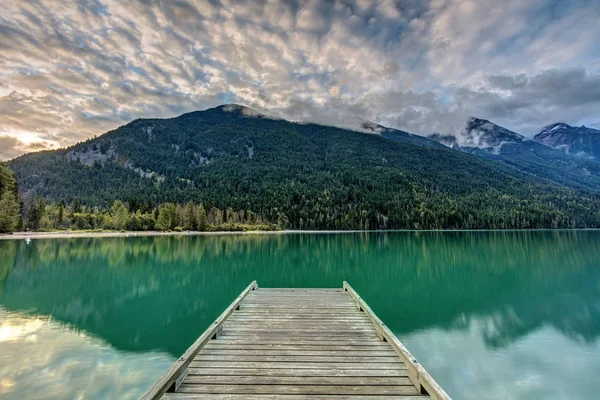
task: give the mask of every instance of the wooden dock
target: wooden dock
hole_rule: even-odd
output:
[[[253,281],[223,313],[143,396],[142,400],[263,399],[398,399],[409,400],[424,399],[447,400],[451,399],[352,288],[345,281],[341,289],[295,289],[259,288]]]

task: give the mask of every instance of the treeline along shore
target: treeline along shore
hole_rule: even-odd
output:
[[[102,209],[95,207],[82,206],[76,199],[72,204],[57,203],[45,204],[43,198],[27,210],[25,227],[30,230],[37,231],[83,230],[150,231],[224,231],[263,230],[275,230],[280,228],[276,225],[271,223],[249,210],[234,210],[230,208],[220,209],[213,207],[206,211],[202,203],[196,204],[189,202],[185,204],[164,203],[156,206],[151,202],[143,203],[133,200],[125,203],[117,199],[109,209]]]
[[[347,197],[325,189],[320,194],[301,196],[286,196],[287,202],[279,207],[264,207],[265,198],[247,202],[246,208],[234,208],[236,193],[225,194],[219,204],[213,200],[211,204],[199,201],[154,203],[153,197],[116,199],[109,205],[97,205],[74,198],[69,201],[46,201],[43,196],[35,197],[27,193],[19,193],[17,180],[11,170],[0,164],[0,233],[23,231],[45,232],[74,230],[79,231],[229,231],[316,230],[431,230],[488,229],[583,229],[600,227],[600,197],[596,195],[579,196],[572,190],[552,188],[554,193],[546,195],[535,193],[527,201],[503,194],[494,188],[466,194],[461,200],[433,190],[427,195],[414,192],[398,192],[396,204],[381,206],[370,195],[352,192]]]
[[[280,229],[280,225],[286,226],[286,222],[283,218],[278,221],[279,225],[270,222],[249,210],[233,210],[230,206],[223,209],[212,207],[206,210],[202,203],[197,204],[190,202],[184,204],[164,203],[156,205],[150,200],[145,202],[133,198],[126,202],[116,199],[110,208],[83,205],[75,198],[69,205],[62,201],[47,204],[43,197],[32,201],[22,201],[19,196],[18,185],[13,173],[7,168],[0,164],[0,233],[7,233],[24,230],[42,232],[74,230],[83,231],[109,230],[124,231],[236,231],[259,230],[267,231]]]

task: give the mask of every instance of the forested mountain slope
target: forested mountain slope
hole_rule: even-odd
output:
[[[44,195],[47,201],[71,201],[76,197],[82,204],[108,206],[115,199],[184,202],[203,202],[205,206],[253,211],[275,222],[283,217],[292,228],[326,229],[431,228],[487,228],[600,227],[600,201],[597,195],[571,190],[520,172],[514,168],[440,146],[424,138],[415,138],[433,145],[414,144],[407,140],[390,140],[378,133],[364,133],[311,124],[301,124],[265,117],[241,106],[227,105],[170,119],[140,119],[93,139],[66,149],[29,154],[11,161],[9,165],[16,172],[25,199]]]

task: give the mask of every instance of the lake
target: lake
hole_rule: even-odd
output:
[[[597,399],[600,384],[600,231],[424,232],[196,236],[116,238],[37,239],[28,244],[23,240],[0,240],[0,399],[104,399],[108,398],[137,399],[203,331],[253,279],[262,287],[340,287],[346,279],[454,399]]]

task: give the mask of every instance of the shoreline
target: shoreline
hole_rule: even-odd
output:
[[[74,231],[36,232],[15,232],[11,234],[0,234],[0,240],[52,239],[75,238],[107,238],[130,237],[180,236],[220,236],[243,235],[271,235],[294,234],[338,234],[361,233],[388,233],[409,232],[413,233],[438,232],[450,233],[455,232],[527,232],[566,231],[599,231],[600,229],[595,229],[590,228],[586,229],[509,229],[453,230],[294,230],[262,231],[258,230],[250,231],[184,231],[180,232],[146,231],[102,231],[98,232]]]

